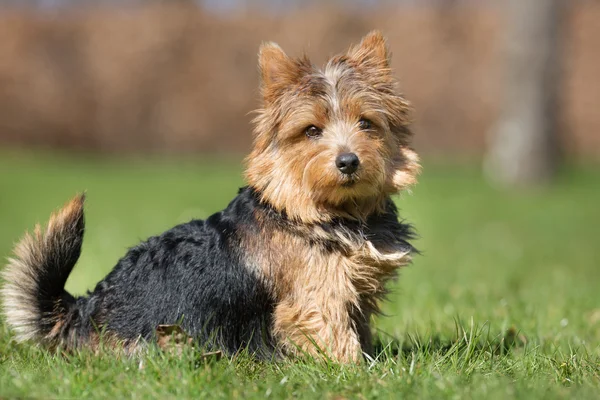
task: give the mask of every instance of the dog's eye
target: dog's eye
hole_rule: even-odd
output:
[[[305,129],[305,133],[307,137],[312,138],[317,138],[321,136],[322,134],[322,130],[319,128],[313,125],[311,125]]]
[[[373,128],[373,124],[370,120],[365,118],[361,118],[359,121],[359,126],[361,130],[368,130]]]

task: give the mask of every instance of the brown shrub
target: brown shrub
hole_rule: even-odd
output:
[[[189,152],[220,151],[247,152],[251,143],[250,113],[257,105],[256,50],[263,39],[276,41],[292,55],[306,51],[318,64],[331,54],[344,50],[370,29],[379,28],[387,35],[393,55],[393,64],[402,83],[402,89],[415,105],[416,146],[422,153],[479,155],[485,144],[485,136],[494,121],[498,105],[501,58],[497,38],[502,25],[498,7],[484,6],[386,8],[352,11],[321,6],[282,15],[273,15],[252,11],[227,16],[211,14],[191,6],[155,5],[135,8],[102,8],[64,12],[58,15],[31,11],[4,10],[0,16],[0,118],[0,144],[42,145],[110,152]],[[597,51],[600,35],[600,4],[579,3],[570,15],[565,40],[565,77],[562,106],[566,150],[574,155],[599,156],[600,152],[600,81],[595,77],[600,69],[600,56]]]

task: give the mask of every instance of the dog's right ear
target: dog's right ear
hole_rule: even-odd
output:
[[[377,69],[386,72],[390,72],[390,55],[385,38],[380,31],[375,30],[370,32],[361,40],[360,44],[354,46],[349,50],[347,54],[350,59],[357,64],[368,68]]]
[[[261,77],[261,86],[263,97],[267,102],[274,100],[282,91],[298,81],[302,74],[302,64],[301,60],[295,60],[286,55],[284,51],[275,43],[271,42],[267,42],[262,44],[259,50],[259,66]]]

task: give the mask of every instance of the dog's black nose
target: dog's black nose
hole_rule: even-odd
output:
[[[343,153],[338,155],[335,161],[337,168],[343,173],[349,175],[356,171],[360,163],[359,159],[357,155],[353,153]]]

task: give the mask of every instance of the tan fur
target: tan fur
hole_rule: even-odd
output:
[[[412,134],[408,128],[410,107],[407,101],[395,92],[396,82],[389,67],[389,56],[382,34],[375,32],[366,36],[360,44],[350,49],[347,54],[332,58],[322,70],[315,68],[306,57],[299,59],[290,58],[277,46],[271,43],[263,45],[259,55],[262,80],[263,106],[255,120],[256,126],[254,148],[247,160],[246,176],[248,183],[262,193],[263,199],[292,218],[305,223],[325,222],[337,217],[363,220],[371,214],[381,210],[387,196],[414,184],[419,168],[417,155],[408,147]],[[347,177],[340,176],[334,165],[335,155],[345,151],[355,152],[361,160],[361,166],[355,177],[356,183],[349,187],[343,186]],[[311,124],[323,129],[323,137],[312,143],[307,142],[303,132]],[[363,117],[377,125],[367,132],[359,130],[358,121]]]
[[[248,183],[260,192],[263,200],[298,223],[293,230],[265,225],[260,233],[247,235],[243,242],[247,251],[273,291],[277,301],[274,319],[274,333],[284,342],[283,351],[289,354],[324,354],[337,361],[352,362],[361,359],[361,350],[369,351],[371,344],[369,322],[371,315],[379,311],[377,302],[385,293],[385,283],[411,259],[405,249],[383,232],[370,231],[371,237],[379,237],[377,246],[361,232],[345,231],[341,228],[327,231],[319,225],[341,218],[365,222],[370,215],[383,212],[389,196],[414,184],[419,171],[418,156],[409,146],[412,133],[408,130],[410,106],[395,90],[396,83],[389,66],[389,56],[383,35],[373,31],[345,54],[331,59],[322,70],[315,68],[306,57],[295,59],[289,57],[276,44],[264,44],[259,55],[262,81],[263,107],[256,118],[254,149],[247,160],[246,176]],[[347,177],[341,175],[333,163],[337,155],[349,151],[357,154],[361,163],[353,185],[345,186]],[[317,140],[308,139],[303,132],[310,124],[322,129],[323,135]],[[376,125],[368,131],[360,130],[360,118],[367,118]],[[317,241],[331,241],[334,248],[316,245]],[[269,246],[261,245],[260,238],[270,238]]]
[[[371,344],[369,324],[371,315],[379,311],[377,302],[385,293],[385,283],[394,276],[398,268],[410,263],[410,255],[391,241],[378,248],[371,242],[354,233],[339,231],[334,237],[317,226],[307,226],[295,232],[263,224],[260,234],[251,233],[243,237],[244,250],[253,256],[253,264],[260,267],[256,274],[264,277],[272,289],[277,303],[274,319],[274,333],[283,343],[283,351],[288,354],[297,355],[304,353],[312,355],[324,355],[338,362],[356,362],[362,358],[361,348],[369,352]],[[341,245],[339,249],[331,250],[310,242],[310,238],[317,239],[330,239]],[[269,247],[260,243],[261,238],[269,237]]]
[[[5,283],[1,291],[3,311],[7,324],[12,327],[16,334],[16,340],[23,341],[34,339],[46,342],[51,342],[60,329],[62,322],[57,315],[52,318],[57,318],[55,328],[41,338],[38,329],[37,319],[49,317],[40,315],[35,300],[38,293],[38,285],[35,279],[38,269],[42,268],[46,257],[51,257],[54,250],[62,245],[61,240],[68,224],[80,218],[83,212],[84,194],[74,198],[61,209],[50,217],[47,227],[43,232],[39,224],[34,227],[33,235],[25,233],[24,237],[17,243],[14,249],[14,257],[8,259],[8,263],[1,273]]]

